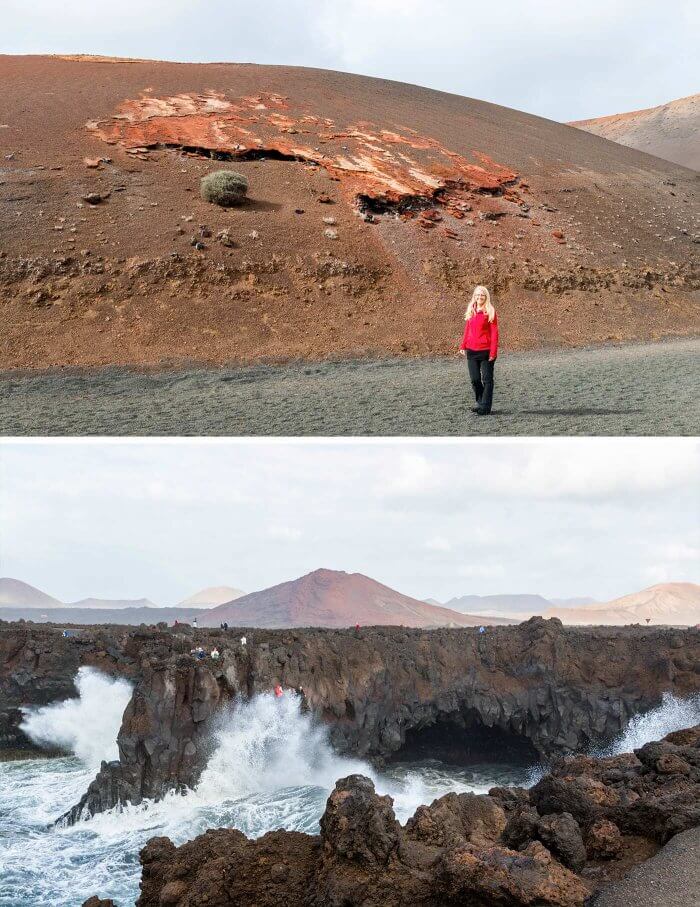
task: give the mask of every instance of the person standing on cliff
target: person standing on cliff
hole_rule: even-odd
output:
[[[471,411],[479,415],[487,415],[491,413],[494,385],[494,371],[498,350],[499,333],[497,316],[488,289],[479,284],[474,290],[471,300],[465,313],[465,328],[462,342],[459,349],[459,355],[466,356],[469,375],[477,404]]]

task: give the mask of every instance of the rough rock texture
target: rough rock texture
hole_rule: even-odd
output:
[[[214,715],[222,697],[222,690],[211,671],[201,666],[188,655],[181,655],[167,668],[148,665],[125,711],[118,737],[119,761],[103,763],[100,771],[81,800],[61,819],[70,824],[120,803],[139,803],[144,799],[160,799],[168,790],[193,787],[207,759],[210,727],[206,722]]]
[[[353,907],[398,907],[409,904],[432,906],[468,903],[475,906],[524,904],[565,907],[581,905],[589,890],[587,885],[557,862],[540,843],[534,842],[520,854],[497,844],[497,833],[477,844],[450,838],[448,846],[425,842],[395,820],[391,798],[378,796],[370,779],[355,775],[339,780],[328,801],[319,837],[275,831],[253,842],[235,830],[211,831],[176,849],[167,838],[152,839],[141,852],[143,876],[138,907],[153,907],[170,904],[180,907],[240,905],[278,905],[282,899],[292,907]],[[448,814],[436,800],[435,825]]]
[[[121,801],[161,795],[165,790],[193,784],[206,763],[211,719],[223,706],[235,707],[235,699],[270,691],[277,682],[286,688],[303,687],[305,704],[328,728],[330,739],[337,751],[379,760],[419,757],[426,752],[461,763],[480,760],[495,751],[525,761],[583,750],[618,734],[632,716],[657,704],[665,690],[686,696],[700,687],[700,631],[647,628],[603,629],[564,628],[558,620],[533,619],[519,626],[489,628],[485,634],[466,628],[427,631],[372,627],[359,630],[246,630],[247,646],[239,644],[241,631],[174,629],[82,628],[66,640],[57,629],[28,624],[0,624],[0,703],[6,746],[18,747],[20,707],[74,696],[72,681],[80,664],[90,664],[137,682],[118,737],[120,761],[104,767],[84,804],[90,812]],[[195,660],[189,653],[194,644],[221,650],[221,660]],[[675,761],[663,760],[662,769],[675,772]],[[580,821],[576,808],[561,807]]]
[[[494,788],[489,795],[450,794],[420,808],[404,828],[395,820],[391,797],[377,795],[370,780],[356,774],[338,781],[327,802],[318,837],[291,832],[275,832],[252,842],[237,830],[212,830],[177,849],[167,838],[153,838],[141,852],[143,874],[138,907],[234,907],[271,907],[283,901],[292,907],[390,907],[456,905],[475,907],[581,907],[588,897],[648,858],[672,835],[700,825],[700,725],[626,755],[608,759],[564,760],[552,776],[546,777],[532,790]],[[593,818],[610,813],[621,819],[625,810],[643,802],[643,815],[666,816],[665,822],[651,821],[644,830],[634,818],[617,829],[609,819]],[[673,781],[655,767],[663,756],[676,756],[690,767]],[[509,828],[517,811],[526,808],[534,821],[516,844]],[[559,804],[582,799],[582,788],[594,805],[578,811],[580,822]],[[561,794],[557,803],[542,796],[554,778]],[[668,817],[669,793],[678,817],[672,829]],[[688,887],[686,904],[696,904],[700,891]],[[601,846],[615,838],[614,848]]]
[[[327,71],[259,65],[107,61],[82,57],[0,56],[3,158],[0,173],[0,282],[3,328],[0,338],[0,368],[205,362],[220,363],[358,356],[417,356],[452,353],[460,338],[465,298],[478,282],[495,290],[505,349],[657,339],[698,333],[697,184],[693,172],[567,126],[499,106],[404,84]],[[197,196],[201,177],[231,165],[249,181],[248,203],[233,209],[216,209]],[[330,212],[336,223],[328,234],[322,218]]]
[[[541,815],[568,813],[583,827],[592,829],[595,838],[601,835],[601,819],[612,823],[623,833],[650,838],[663,844],[676,834],[700,824],[700,727],[669,734],[663,741],[646,744],[632,754],[600,759],[584,756],[568,757],[556,762],[551,773],[536,784],[530,792],[530,799]],[[615,835],[611,828],[605,827],[607,836]]]

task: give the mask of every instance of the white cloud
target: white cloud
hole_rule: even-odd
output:
[[[433,536],[425,541],[424,546],[427,550],[437,552],[452,552],[453,546],[449,540],[441,536]]]
[[[477,579],[491,579],[504,576],[505,572],[503,564],[473,563],[471,564],[460,564],[456,570],[456,574],[462,578]]]
[[[677,572],[672,571],[668,564],[659,564],[648,565],[642,569],[642,574],[650,585],[670,582],[675,580],[678,581],[679,577]]]
[[[282,541],[295,542],[300,540],[303,534],[298,528],[282,525],[273,525],[268,527],[267,534],[269,538]]]
[[[570,498],[588,501],[607,501],[628,495],[652,494],[691,485],[700,470],[700,446],[695,439],[606,439],[605,444],[596,438],[543,441],[511,447],[495,446],[476,457],[474,449],[466,448],[464,457],[454,458],[440,449],[430,462],[421,454],[407,454],[394,461],[387,461],[376,491],[385,497],[400,499],[420,498],[431,502],[439,498],[446,505],[458,509],[466,507],[473,498],[493,496],[510,499],[517,497],[548,499]]]
[[[225,583],[249,590],[263,588],[322,566],[366,573],[418,598],[435,597],[442,600],[464,593],[534,592],[559,597],[586,594],[605,601],[663,579],[696,580],[697,520],[700,480],[696,442],[691,439],[586,439],[531,441],[398,442],[238,441],[210,442],[2,442],[0,450],[0,574],[27,580],[66,601],[93,595],[149,598],[163,604],[179,601],[196,587]]]
[[[399,453],[396,460],[386,464],[383,480],[379,483],[378,492],[389,496],[394,495],[424,495],[442,484],[433,464],[429,462],[426,456],[420,453]]]
[[[675,542],[660,544],[658,552],[665,560],[676,561],[682,561],[687,560],[694,561],[700,569],[700,546],[694,545],[690,545],[684,542]]]

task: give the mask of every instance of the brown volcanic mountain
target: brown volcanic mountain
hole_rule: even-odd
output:
[[[398,83],[320,70],[233,64],[180,64],[76,58],[3,56],[0,60],[3,103],[0,118],[0,302],[2,309],[0,368],[192,361],[222,362],[357,355],[419,355],[453,352],[460,336],[466,297],[478,281],[496,290],[505,348],[518,348],[694,334],[699,327],[693,217],[698,213],[698,186],[691,172],[567,126],[479,101]],[[221,209],[199,198],[200,177],[219,167],[235,167],[250,180],[249,201],[241,208]]]
[[[223,620],[234,626],[253,626],[266,628],[303,627],[346,627],[356,625],[397,625],[420,628],[443,626],[474,626],[482,623],[495,624],[514,623],[508,620],[477,617],[458,613],[448,608],[433,606],[404,595],[359,573],[349,574],[342,571],[319,569],[298,579],[247,595],[203,613],[199,623],[204,626],[218,626]]]
[[[695,170],[700,170],[700,93],[652,108],[574,122],[569,124],[608,139]]]
[[[591,625],[622,625],[634,623],[644,623],[647,619],[655,625],[693,625],[700,624],[700,585],[692,583],[665,583],[655,585],[636,593],[629,594],[604,604],[599,603],[579,608],[552,608],[545,612],[545,617],[559,617],[564,623]]]

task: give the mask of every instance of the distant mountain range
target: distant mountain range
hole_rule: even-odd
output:
[[[484,616],[503,617],[520,620],[526,619],[534,615],[541,615],[554,607],[564,608],[589,606],[596,603],[595,599],[588,597],[553,599],[548,599],[536,594],[502,594],[498,595],[466,595],[453,598],[443,604],[446,607],[463,613],[476,612]],[[441,604],[430,599],[430,603]]]
[[[227,586],[211,587],[196,593],[174,607],[161,607],[146,598],[130,599],[105,599],[90,597],[69,603],[65,603],[22,581],[6,577],[0,579],[0,619],[11,620],[25,619],[70,624],[115,624],[138,625],[142,623],[153,624],[161,621],[172,622],[189,622],[203,610],[210,608],[243,594],[240,590]]]
[[[695,170],[700,170],[700,93],[651,108],[573,122],[569,125],[591,132],[620,144],[637,149]]]
[[[65,607],[79,609],[107,610],[157,608],[158,606],[151,601],[145,598],[135,599],[119,599],[115,600],[95,598],[90,597],[71,603],[66,603]]]
[[[536,614],[542,614],[546,609],[551,608],[553,603],[539,595],[530,594],[481,595],[466,595],[450,599],[444,606],[463,613],[478,610],[480,614],[507,617],[518,619],[525,619]]]
[[[639,592],[624,596],[604,604],[599,603],[580,608],[550,608],[544,613],[545,617],[558,617],[568,624],[606,624],[615,625],[650,622],[656,624],[695,625],[700,623],[700,585],[691,583],[665,583],[655,585]]]
[[[7,620],[27,619],[42,622],[93,624],[111,623],[124,624],[190,622],[196,617],[200,626],[217,626],[224,621],[231,625],[276,628],[296,626],[342,627],[371,624],[422,627],[491,625],[516,623],[535,615],[557,617],[567,624],[624,624],[649,622],[656,624],[694,625],[700,623],[700,585],[689,583],[665,583],[604,603],[589,598],[549,599],[534,594],[467,595],[454,598],[444,604],[434,601],[421,601],[398,592],[362,574],[320,569],[301,577],[248,595],[228,586],[210,587],[192,595],[175,607],[157,607],[147,599],[121,600],[89,598],[68,605],[23,581],[0,577],[0,618]],[[206,607],[210,599],[214,607]]]
[[[244,591],[228,586],[214,586],[205,588],[183,600],[179,603],[179,607],[212,608],[239,598],[245,595]]]

